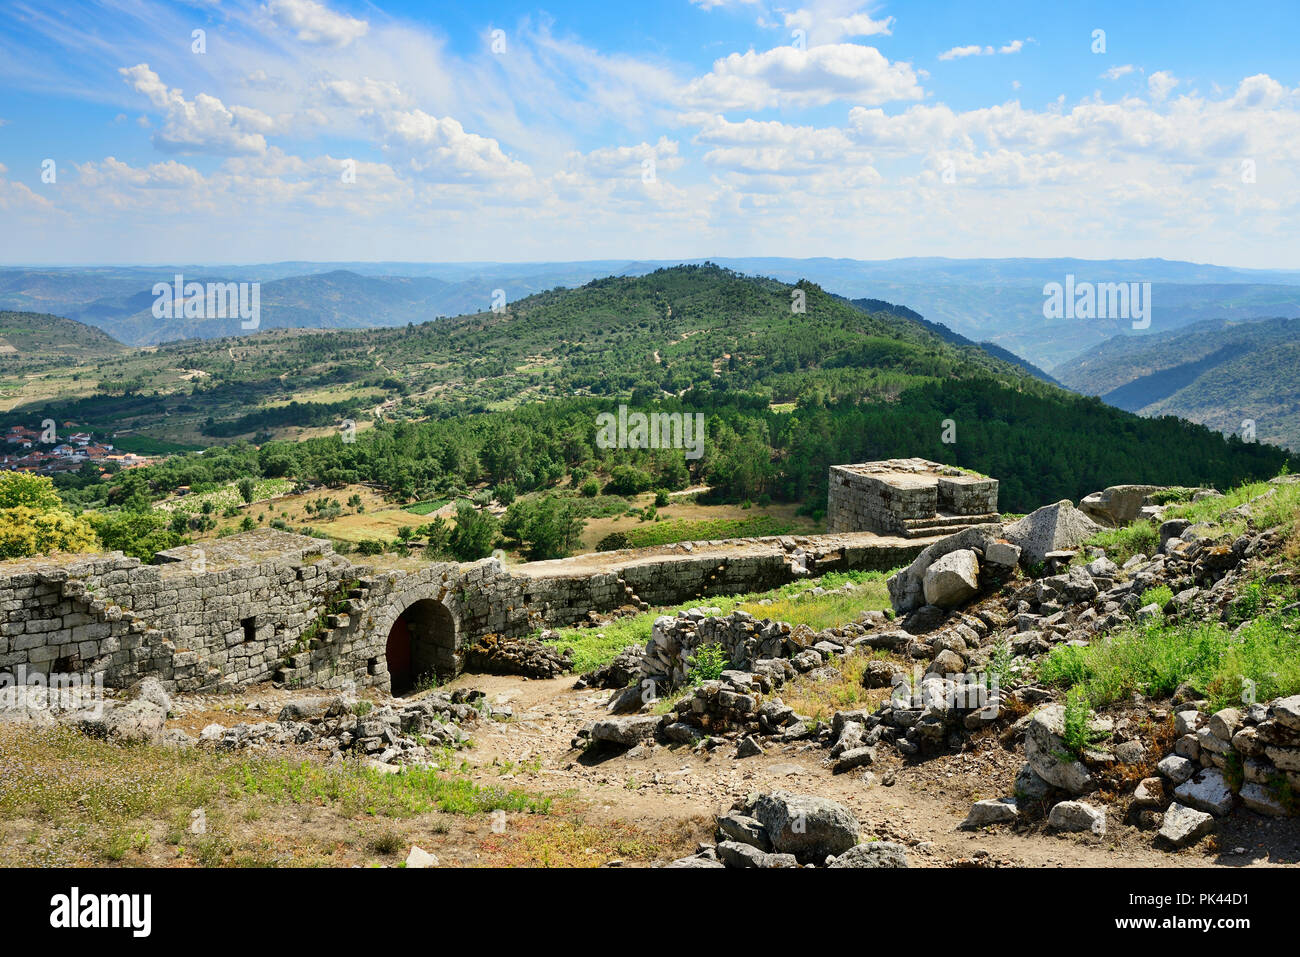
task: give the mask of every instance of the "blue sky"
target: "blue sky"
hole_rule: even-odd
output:
[[[1251,267],[1297,267],[1300,134],[1300,4],[1092,3],[673,0],[642,2],[367,3],[350,0],[223,0],[36,3],[0,2],[0,262],[12,263],[638,259],[716,256],[1000,256],[1165,257]]]

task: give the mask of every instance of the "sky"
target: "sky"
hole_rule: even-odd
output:
[[[685,0],[432,3],[349,0],[193,0],[186,2],[0,0],[0,264],[253,263],[279,261],[536,261],[774,256],[885,259],[904,256],[1162,258],[1260,268],[1300,268],[1300,3],[1264,0],[1241,6],[1193,2],[855,2],[851,0]]]

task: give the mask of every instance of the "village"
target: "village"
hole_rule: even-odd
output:
[[[42,431],[20,426],[10,426],[3,435],[4,449],[0,453],[0,469],[45,474],[54,474],[80,470],[87,462],[100,467],[102,473],[106,474],[114,469],[135,468],[154,463],[156,459],[118,450],[111,444],[97,440],[88,432],[73,432],[60,441],[51,429]],[[76,428],[74,423],[63,423],[66,429]]]

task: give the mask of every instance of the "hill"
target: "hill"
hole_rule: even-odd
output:
[[[955,345],[975,347],[997,359],[1015,365],[1037,378],[1061,387],[1060,382],[1036,366],[1011,352],[991,342],[975,342],[953,331],[943,324],[929,321],[910,308],[893,304],[877,299],[866,298],[851,301],[853,305],[869,313],[885,312],[911,319],[945,341]]]
[[[26,364],[44,364],[54,361],[80,360],[118,355],[127,351],[127,347],[98,329],[73,320],[41,313],[2,311],[0,315],[0,362],[11,364],[16,361]]]
[[[243,335],[238,323],[158,320],[150,312],[153,284],[183,273],[188,281],[261,281],[264,328],[351,328],[397,325],[487,310],[499,289],[510,303],[556,287],[574,288],[600,277],[641,277],[668,266],[701,262],[603,260],[579,262],[501,263],[330,263],[286,262],[256,265],[0,269],[0,308],[51,312],[101,327],[121,341],[142,346],[180,338]],[[1210,318],[1252,318],[1300,313],[1300,271],[1250,270],[1165,260],[979,259],[910,258],[879,261],[753,257],[717,260],[721,266],[790,283],[805,279],[846,298],[908,304],[911,310],[992,352],[999,348],[1047,371],[1084,349],[1132,329],[1131,322],[1119,320],[1045,320],[1043,286],[1073,274],[1080,282],[1151,282],[1151,332],[1167,331]]]
[[[717,502],[797,502],[814,518],[825,506],[828,465],[914,454],[995,475],[1003,482],[1002,506],[1015,512],[1124,481],[1217,486],[1277,472],[1287,457],[1274,447],[1229,442],[1208,429],[1171,418],[1150,421],[1067,392],[973,345],[951,343],[901,310],[867,313],[815,286],[748,277],[710,264],[670,268],[635,277],[611,277],[530,296],[503,309],[394,329],[327,331],[271,330],[248,336],[171,343],[86,367],[79,380],[13,410],[17,418],[49,417],[171,442],[211,445],[235,440],[231,453],[183,456],[142,473],[154,492],[257,474],[337,485],[375,482],[404,500],[450,500],[484,485],[504,496],[561,489],[571,496],[594,475],[614,489],[635,490],[710,485]],[[678,449],[602,448],[597,442],[596,417],[621,405],[648,411],[697,412],[705,417],[707,438],[697,460]],[[356,442],[341,442],[338,429],[347,418],[357,423]]]
[[[1176,332],[1147,336],[1118,336],[1081,354],[1056,369],[1063,382],[1084,393],[1101,395],[1102,400],[1116,407],[1146,415],[1176,415],[1229,434],[1242,432],[1244,420],[1254,421],[1257,438],[1300,450],[1300,318],[1278,318],[1252,321],[1216,320],[1198,323]]]

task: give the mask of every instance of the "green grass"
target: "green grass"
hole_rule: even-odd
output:
[[[628,645],[643,646],[649,640],[655,618],[694,607],[715,607],[725,615],[738,608],[758,617],[786,621],[792,624],[807,624],[817,630],[853,621],[862,611],[890,607],[885,581],[893,572],[828,573],[820,578],[795,582],[767,592],[705,598],[675,606],[654,609],[639,615],[617,619],[601,627],[561,629],[559,638],[548,643],[559,649],[570,648],[574,650],[575,670],[582,673],[607,663]],[[859,586],[854,592],[831,594],[795,600],[796,596],[819,586],[828,589],[837,588],[849,581]],[[756,603],[763,599],[771,599],[773,604],[764,606]]]
[[[1174,597],[1172,589],[1167,585],[1159,585],[1145,590],[1141,597],[1141,606],[1144,607],[1153,604],[1157,605],[1162,610]]]
[[[1256,529],[1264,529],[1293,522],[1300,516],[1300,484],[1272,484],[1268,482],[1255,482],[1235,488],[1222,497],[1174,506],[1166,514],[1166,518],[1183,518],[1193,522],[1215,522],[1223,512],[1250,502],[1251,522]],[[1247,524],[1244,518],[1227,522],[1224,527],[1229,534],[1238,535],[1245,531]],[[1261,496],[1268,496],[1257,501],[1251,502]]]
[[[1129,628],[1105,641],[1085,647],[1059,645],[1037,666],[1041,681],[1076,692],[1094,708],[1140,694],[1155,698],[1168,697],[1183,681],[1188,681],[1217,708],[1239,705],[1250,695],[1259,701],[1300,693],[1300,616],[1272,614],[1252,621],[1235,634],[1217,621],[1167,625],[1161,622]]]
[[[1121,565],[1135,554],[1153,555],[1158,551],[1159,543],[1158,531],[1154,524],[1148,520],[1138,520],[1126,527],[1105,530],[1096,534],[1087,540],[1086,544],[1103,548],[1110,559]]]
[[[451,499],[444,498],[427,501],[414,503],[405,507],[404,510],[410,513],[423,516],[428,515],[444,507],[450,503]]]
[[[793,524],[768,515],[759,515],[737,519],[707,519],[693,520],[677,519],[636,526],[624,531],[629,543],[628,547],[638,548],[682,542],[785,535],[795,529]]]

